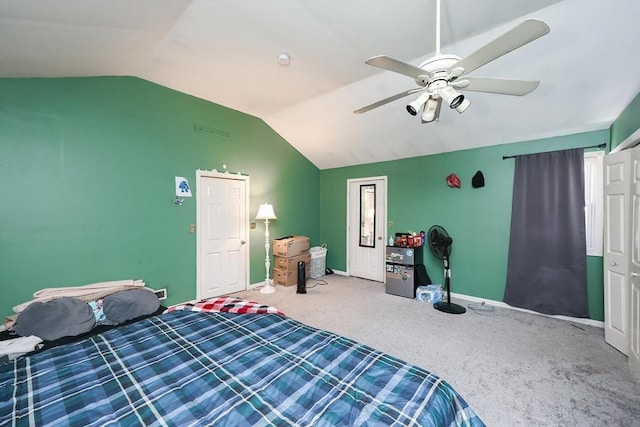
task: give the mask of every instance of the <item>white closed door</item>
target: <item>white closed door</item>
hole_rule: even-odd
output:
[[[631,183],[630,187],[632,212],[631,217],[631,246],[630,269],[630,319],[629,364],[632,372],[640,379],[640,145],[631,150]]]
[[[247,231],[248,224],[247,209],[247,195],[248,177],[230,178],[228,174],[207,173],[199,171],[197,192],[198,208],[198,283],[197,287],[198,299],[210,298],[247,289],[248,266]]]
[[[630,157],[628,152],[622,151],[605,156],[604,163],[604,223],[605,227],[604,256],[604,287],[605,341],[623,353],[628,354],[629,338],[629,296],[628,269],[630,228],[629,223],[629,177]]]
[[[347,229],[348,255],[348,275],[383,282],[385,277],[384,263],[386,239],[386,220],[387,182],[386,177],[374,177],[348,180],[348,225]]]

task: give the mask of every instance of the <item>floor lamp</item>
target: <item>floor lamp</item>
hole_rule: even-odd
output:
[[[269,278],[270,264],[269,247],[270,249],[269,230],[269,220],[277,219],[273,209],[272,205],[265,203],[266,204],[261,204],[258,212],[255,218],[257,220],[265,220],[265,250],[266,254],[265,261],[265,266],[266,274],[265,283],[264,287],[259,291],[264,294],[269,294],[275,292],[275,287],[271,285],[271,282]]]

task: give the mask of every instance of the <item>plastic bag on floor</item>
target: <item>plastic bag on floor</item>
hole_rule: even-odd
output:
[[[443,296],[443,292],[441,284],[433,283],[429,285],[419,286],[416,289],[416,300],[427,303],[434,304],[442,300]]]

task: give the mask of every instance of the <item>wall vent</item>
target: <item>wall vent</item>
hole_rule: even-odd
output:
[[[154,294],[158,297],[159,300],[163,300],[167,298],[167,292],[166,288],[162,288],[164,289],[154,290]]]

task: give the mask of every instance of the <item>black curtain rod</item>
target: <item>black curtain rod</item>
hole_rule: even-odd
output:
[[[593,148],[606,148],[607,144],[608,143],[601,143],[603,144],[589,146],[583,147],[575,147],[578,148],[582,148],[586,149]],[[517,157],[527,155],[529,154],[523,154],[521,155],[520,155],[503,156],[503,160]],[[563,150],[557,150],[553,151],[549,151],[551,152],[560,151],[565,151]],[[540,153],[529,153],[532,154],[542,154]]]

